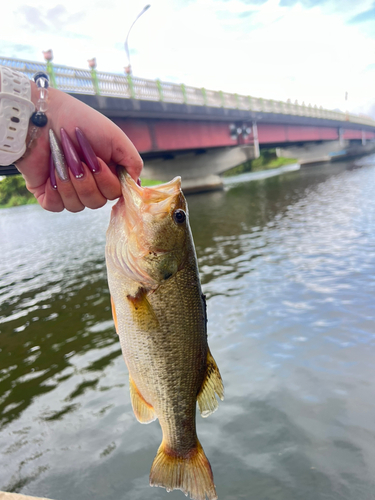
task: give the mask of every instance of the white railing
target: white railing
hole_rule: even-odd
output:
[[[162,101],[170,103],[182,103],[193,105],[214,107],[280,114],[311,117],[339,121],[345,121],[375,127],[375,121],[368,117],[328,110],[309,105],[279,101],[210,90],[165,82],[149,80],[131,76],[96,71],[96,83],[90,70],[77,69],[53,64],[53,70],[57,88],[66,92],[93,95],[97,94],[108,96],[151,101]],[[0,65],[11,67],[22,72],[31,78],[36,71],[46,71],[46,65],[42,63],[8,58],[0,56]]]

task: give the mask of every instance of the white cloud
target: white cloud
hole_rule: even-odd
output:
[[[375,53],[375,40],[367,23],[350,24],[349,20],[372,7],[372,0],[359,2],[310,0],[270,0],[263,2],[232,0],[150,0],[152,6],[135,24],[129,39],[133,69],[136,76],[185,83],[191,85],[283,100],[290,98],[330,108],[338,108],[367,113],[375,105],[374,86],[375,69],[373,65]],[[43,61],[41,50],[54,49],[55,63],[87,68],[87,59],[96,56],[99,70],[121,73],[126,63],[124,41],[131,23],[147,2],[138,0],[110,1],[66,0],[64,4],[29,2],[26,7],[22,1],[16,0],[3,7],[0,23],[1,54]],[[347,90],[349,97],[347,103],[343,100]]]

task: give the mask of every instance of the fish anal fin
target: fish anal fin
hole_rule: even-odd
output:
[[[197,397],[198,404],[201,415],[205,418],[218,409],[218,402],[215,396],[215,392],[222,401],[224,398],[224,387],[220,373],[215,361],[208,348],[207,358],[206,375]]]
[[[154,410],[153,406],[146,402],[136,386],[131,376],[129,376],[131,401],[134,413],[137,419],[140,423],[147,424],[157,419],[157,416]]]
[[[117,316],[114,301],[112,295],[111,298],[111,304],[113,320],[115,325],[115,328],[118,335],[118,327]]]
[[[210,464],[198,440],[197,441],[196,447],[184,455],[180,455],[173,450],[171,450],[162,442],[152,465],[150,473],[150,485],[155,486],[164,487],[168,491],[179,489],[194,500],[206,500],[206,495],[209,500],[216,500],[217,496],[213,480],[213,476]]]

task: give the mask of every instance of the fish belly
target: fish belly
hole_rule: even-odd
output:
[[[137,302],[127,299],[118,313],[118,331],[124,357],[131,376],[138,390],[147,403],[153,407],[162,425],[164,434],[177,435],[173,427],[187,428],[187,419],[195,421],[196,398],[204,379],[208,347],[206,333],[204,304],[199,284],[192,275],[189,279],[182,271],[173,278],[158,288],[155,292],[147,293]],[[187,280],[196,285],[185,288],[184,284]]]

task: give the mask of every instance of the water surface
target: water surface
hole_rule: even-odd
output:
[[[208,298],[209,342],[225,382],[226,399],[209,419],[198,418],[198,434],[213,468],[219,498],[264,500],[375,499],[375,409],[374,405],[375,307],[375,157],[369,157],[356,164],[351,162],[307,168],[249,182],[228,181],[224,191],[190,196],[188,200],[204,290]],[[128,375],[111,318],[104,259],[105,232],[110,214],[110,205],[102,209],[74,214],[51,214],[34,205],[0,210],[0,489],[62,500],[135,500],[184,498],[181,492],[168,493],[148,486],[149,470],[162,436],[157,421],[144,427],[133,417],[128,390]]]

